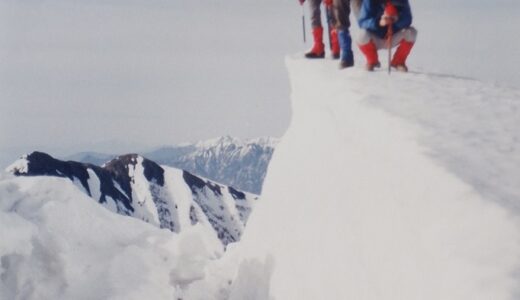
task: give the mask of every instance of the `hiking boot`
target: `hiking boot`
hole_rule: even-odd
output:
[[[352,67],[354,64],[354,56],[351,48],[352,44],[352,40],[350,34],[348,30],[341,30],[338,32],[338,36],[339,44],[341,49],[340,62],[339,68],[342,69]]]
[[[400,72],[404,72],[404,73],[408,72],[408,68],[405,64],[393,65],[392,63],[391,67],[395,69],[396,69],[396,71]]]
[[[359,45],[359,48],[361,51],[365,56],[367,62],[366,65],[365,69],[368,71],[374,71],[375,68],[379,68],[380,67],[380,63],[378,59],[377,46],[371,41],[363,45]]]
[[[366,70],[371,72],[375,70],[376,68],[380,68],[381,66],[380,62],[378,62],[371,64],[367,63],[365,67]]]
[[[316,27],[312,29],[312,31],[314,42],[313,46],[310,51],[308,51],[305,55],[306,58],[314,59],[317,58],[324,58],[325,56],[324,46],[323,41],[323,28],[321,27]]]
[[[354,64],[353,60],[341,60],[340,62],[339,69],[343,69],[348,68],[354,66]]]
[[[398,71],[405,72],[409,71],[406,65],[406,60],[414,44],[414,43],[406,41],[404,38],[399,44],[398,48],[395,52],[390,65]]]

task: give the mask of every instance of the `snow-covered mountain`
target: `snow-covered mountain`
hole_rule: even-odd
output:
[[[246,140],[242,140],[228,136],[218,138],[191,144],[169,147],[165,147],[143,154],[147,157],[161,164],[179,168],[210,179],[239,189],[257,194],[261,194],[263,182],[267,169],[278,139],[270,137],[266,137]]]
[[[30,156],[16,162],[10,170],[20,175],[35,172],[54,176],[15,176],[0,174],[0,299],[144,299],[223,300],[313,300],[317,299],[396,300],[518,300],[520,295],[520,221],[519,212],[520,180],[519,91],[477,81],[441,75],[415,73],[387,75],[385,71],[369,73],[359,68],[338,72],[336,62],[326,60],[318,62],[288,57],[287,62],[292,86],[293,116],[290,127],[279,144],[270,164],[261,201],[256,204],[240,242],[228,244],[227,251],[215,232],[231,238],[242,225],[230,222],[246,216],[250,206],[239,207],[241,193],[179,170],[160,166],[138,155],[122,156],[101,167],[71,162],[61,162],[44,155],[32,164]],[[86,195],[91,195],[111,210],[137,217],[130,218],[109,212]],[[46,159],[53,168],[37,163]],[[179,232],[174,234],[159,227]]]
[[[142,155],[160,164],[186,170],[192,173],[238,189],[260,195],[269,162],[279,139],[271,137],[266,137],[244,140],[228,136],[224,136],[214,139],[179,145],[159,147]],[[81,152],[65,158],[69,160],[73,160],[98,165],[103,164],[117,155],[93,152]]]
[[[142,220],[151,224],[177,233],[198,223],[212,229],[224,245],[238,241],[243,230],[257,196],[228,187],[194,175],[189,172],[169,167],[164,167],[137,154],[131,154],[119,156],[100,167],[95,165],[71,161],[61,161],[41,152],[34,152],[17,161],[7,169],[16,176],[51,176],[67,178],[85,193],[113,212]]]

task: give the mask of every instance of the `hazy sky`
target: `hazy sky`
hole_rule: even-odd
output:
[[[51,151],[131,151],[138,148],[204,139],[227,134],[242,137],[281,136],[290,122],[290,89],[283,57],[309,47],[302,44],[301,13],[297,0],[110,0],[0,0],[0,166],[13,157],[35,148]],[[465,0],[417,0],[412,2],[419,39],[410,63],[412,69],[466,76],[512,85],[519,85],[520,42],[518,33],[520,13],[518,0],[481,1]],[[357,54],[357,65],[363,65],[363,58]]]
[[[290,115],[289,84],[284,65],[284,55],[301,48],[300,11],[293,2],[236,0],[216,1],[204,0],[162,1],[76,1],[64,0],[34,1],[1,1],[0,24],[1,68],[0,72],[1,146],[55,146],[67,148],[98,147],[98,143],[117,139],[131,144],[156,145],[198,140],[227,134],[242,137],[269,135],[280,136],[288,126]]]

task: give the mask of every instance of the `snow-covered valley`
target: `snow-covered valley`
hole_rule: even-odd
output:
[[[95,202],[68,179],[43,177],[14,177],[4,174],[0,180],[0,299],[172,299],[195,300],[221,299],[276,300],[308,299],[405,300],[518,299],[520,295],[520,140],[517,129],[520,125],[520,91],[478,81],[441,75],[412,73],[388,75],[384,72],[368,73],[359,68],[339,72],[334,61],[305,61],[296,56],[286,59],[291,82],[293,115],[290,128],[277,146],[269,167],[262,195],[250,216],[240,243],[230,243],[226,252],[218,239],[207,234],[208,227],[196,224],[178,232],[162,229],[149,223],[115,214]],[[188,224],[190,220],[185,217],[179,224]]]

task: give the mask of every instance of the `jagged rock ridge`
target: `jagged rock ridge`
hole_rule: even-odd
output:
[[[261,138],[246,140],[242,140],[232,137],[226,136],[220,138],[182,146],[170,147],[164,147],[144,155],[153,159],[162,165],[166,165],[187,170],[193,173],[239,189],[257,194],[261,194],[263,182],[266,174],[268,165],[272,156],[278,139],[272,138]]]
[[[163,167],[152,161],[136,154],[130,154],[119,156],[100,167],[92,164],[73,161],[61,161],[43,152],[34,152],[29,155],[25,156],[7,169],[16,176],[53,176],[67,178],[73,182],[88,195],[112,211],[120,214],[137,218],[159,227],[167,229],[173,232],[179,232],[185,227],[200,223],[213,229],[224,245],[239,240],[257,196],[228,187],[194,175],[189,172],[169,167]]]
[[[182,169],[217,182],[256,194],[260,194],[268,165],[278,141],[276,138],[266,137],[246,140],[242,140],[228,136],[200,142],[174,146],[167,146],[142,154],[146,157],[160,164]],[[115,157],[115,155],[92,152],[82,152],[69,157],[68,159],[99,165]]]

